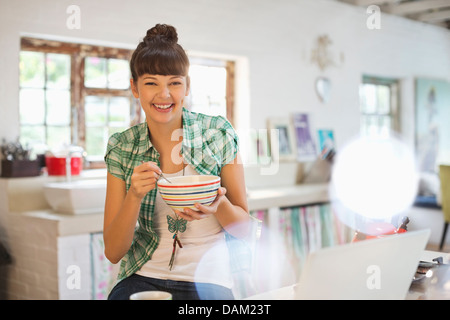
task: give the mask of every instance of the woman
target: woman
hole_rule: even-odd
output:
[[[128,299],[133,292],[153,290],[170,291],[175,299],[232,299],[229,257],[224,236],[224,230],[237,237],[245,236],[249,218],[246,198],[243,168],[239,157],[237,136],[229,122],[222,117],[214,117],[190,112],[184,108],[184,100],[189,92],[189,61],[185,52],[179,44],[175,27],[159,24],[147,31],[146,37],[140,42],[132,56],[130,63],[132,77],[130,81],[133,94],[139,100],[146,117],[146,121],[123,132],[112,135],[108,143],[105,159],[108,168],[104,226],[105,255],[113,264],[121,261],[118,282],[109,295],[109,299]],[[221,183],[216,200],[209,206],[197,205],[197,211],[187,209],[175,212],[163,202],[157,190],[157,181],[161,173],[168,178],[180,175],[207,174],[220,175]],[[169,268],[173,246],[173,235],[167,230],[169,218],[186,220],[186,231],[177,235],[183,247],[176,250],[172,268]]]

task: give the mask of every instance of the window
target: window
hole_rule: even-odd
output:
[[[84,100],[85,150],[90,157],[95,157],[101,160],[105,152],[104,146],[106,146],[109,136],[116,132],[122,131],[130,126],[132,107],[134,98],[130,95],[130,74],[128,61],[123,59],[105,58],[101,58],[97,56],[93,56],[84,58],[84,77],[83,94]]]
[[[399,117],[399,88],[398,80],[363,76],[363,82],[360,88],[361,131],[361,134],[370,136],[375,134],[382,135],[388,135],[390,131],[400,132]]]
[[[70,56],[65,54],[59,54],[51,53],[22,51],[20,54],[20,86],[19,90],[20,112],[20,120],[21,124],[20,133],[22,144],[32,143],[35,141],[46,142],[50,145],[57,145],[69,141],[71,136],[70,129],[71,114],[70,85]]]
[[[52,149],[65,144],[79,145],[87,152],[87,159],[91,166],[103,165],[103,157],[109,136],[145,120],[138,102],[133,96],[129,86],[130,73],[129,63],[133,50],[61,42],[23,37],[21,41],[20,64],[20,95],[19,99],[20,115],[20,140],[23,145],[45,144]],[[230,61],[190,57],[191,61],[190,77],[191,77],[190,107],[192,111],[225,116],[233,123],[234,63]]]
[[[221,115],[225,117],[233,124],[233,116],[234,76],[234,62],[230,61],[201,58],[194,57],[190,57],[191,66],[190,67],[191,88],[190,97],[190,110],[196,112],[212,115]]]
[[[87,45],[29,38],[21,38],[20,66],[20,95],[19,99],[20,117],[20,141],[24,144],[44,143],[51,149],[57,148],[64,144],[72,144],[82,146],[87,154],[87,159],[91,164],[97,162],[102,164],[108,137],[115,132],[123,130],[140,120],[136,106],[136,102],[129,89],[130,72],[128,63],[132,50]]]

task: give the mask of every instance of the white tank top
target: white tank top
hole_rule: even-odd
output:
[[[149,261],[148,260],[136,274],[153,278],[195,282],[210,283],[221,285],[230,288],[232,287],[232,279],[230,269],[230,264],[228,250],[224,235],[224,231],[215,216],[212,215],[200,220],[188,221],[186,231],[182,233],[178,233],[178,237],[183,247],[181,249],[177,244],[175,258],[172,269],[173,270],[169,270],[169,263],[173,248],[173,234],[168,231],[167,214],[175,219],[175,214],[171,208],[165,203],[158,190],[156,197],[156,202],[153,227],[160,237],[160,242]],[[188,165],[185,169],[184,175],[196,175],[198,174],[192,166]],[[172,174],[162,173],[168,178],[182,175],[184,171],[182,171]]]

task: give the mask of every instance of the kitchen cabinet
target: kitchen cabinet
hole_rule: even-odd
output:
[[[10,299],[104,299],[102,292],[108,290],[109,282],[105,286],[103,269],[111,273],[109,278],[113,279],[115,270],[113,265],[106,265],[101,246],[103,222],[103,212],[95,212],[90,214],[76,215],[59,214],[50,209],[45,200],[42,188],[45,183],[52,182],[64,181],[64,177],[56,177],[41,176],[30,178],[0,178],[0,239],[12,257],[12,263],[3,267],[0,276],[0,283],[5,284],[0,289],[0,296]],[[105,179],[106,171],[94,171],[84,172],[75,179]]]
[[[115,278],[115,266],[109,263],[103,255],[102,234],[103,213],[75,216],[57,214],[49,210],[41,210],[16,213],[10,213],[5,217],[8,224],[8,245],[13,261],[8,267],[4,275],[7,288],[7,299],[104,299],[112,284],[110,280]]]

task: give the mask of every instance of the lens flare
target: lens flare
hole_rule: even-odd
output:
[[[272,229],[262,225],[259,230],[252,230],[247,238],[241,239],[228,240],[227,243],[219,243],[211,247],[203,256],[197,265],[195,276],[195,281],[201,283],[207,282],[212,278],[227,281],[227,276],[230,271],[227,266],[231,266],[231,279],[233,283],[233,292],[236,299],[244,298],[280,288],[295,283],[298,277],[296,273],[297,267],[293,264],[292,257],[287,246],[283,235],[277,230]],[[200,298],[206,298],[211,293],[198,285],[197,290]],[[238,229],[242,227],[237,225],[232,227]]]
[[[360,137],[352,141],[337,154],[333,167],[330,188],[330,196],[333,202],[340,211],[346,211],[371,220],[381,220],[390,218],[401,213],[411,205],[417,193],[418,179],[414,154],[406,144],[391,134],[387,137]]]

